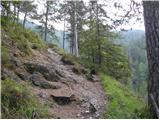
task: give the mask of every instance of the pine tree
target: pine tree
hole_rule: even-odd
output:
[[[23,25],[23,29],[25,26],[25,22],[26,24],[27,17],[31,17],[32,19],[32,15],[33,16],[37,13],[36,10],[37,6],[32,3],[34,2],[28,1],[22,1],[22,3],[19,11],[23,13],[24,13]]]
[[[156,117],[159,117],[159,50],[158,52],[159,48],[159,1],[145,1],[143,2],[144,12],[144,18],[145,24],[146,36],[147,50],[148,64],[149,62],[148,68],[149,66],[149,74],[148,91],[148,103],[151,108],[152,111]]]

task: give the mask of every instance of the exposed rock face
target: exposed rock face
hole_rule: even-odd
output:
[[[61,78],[60,77],[55,70],[55,69],[49,66],[42,65],[37,63],[28,62],[24,64],[26,67],[27,71],[31,73],[32,75],[34,72],[38,72],[42,74],[46,79],[46,80],[53,81],[57,81]]]
[[[1,79],[4,80],[8,78],[10,78],[17,81],[21,80],[14,72],[5,68],[2,68],[1,73]]]
[[[86,76],[87,70],[79,65],[78,69],[74,64],[70,63],[66,60],[62,60],[62,57],[52,50],[50,49],[47,51],[41,51],[41,52],[34,49],[32,50],[34,55],[33,59],[28,60],[24,60],[23,59],[24,63],[15,63],[16,67],[13,71],[9,71],[5,68],[2,72],[2,77],[4,77],[4,79],[9,76],[10,78],[22,80],[27,80],[31,81],[33,85],[31,86],[30,86],[33,92],[37,95],[40,100],[49,106],[49,110],[50,114],[57,118],[69,119],[74,118],[99,118],[102,116],[105,106],[106,103],[105,94],[101,85],[98,77],[97,76],[92,74],[92,81],[91,81],[87,80]]]
[[[73,100],[74,102],[74,95],[66,96],[62,95],[60,96],[51,95],[51,96],[56,103],[60,105],[65,105],[71,103]]]
[[[39,86],[40,88],[49,89],[57,89],[61,87],[61,86],[57,84],[52,82],[50,83],[44,79],[42,75],[38,73],[34,73],[36,74],[31,75],[30,79],[35,86]]]

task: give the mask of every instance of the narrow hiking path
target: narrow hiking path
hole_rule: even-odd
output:
[[[29,79],[31,80],[33,84],[31,88],[33,92],[37,95],[41,102],[45,103],[49,105],[49,113],[56,118],[64,118],[62,119],[69,118],[101,118],[106,106],[106,100],[105,93],[102,87],[100,80],[98,76],[94,75],[94,81],[88,81],[85,74],[77,74],[73,71],[74,65],[70,65],[63,62],[62,61],[62,56],[61,56],[55,52],[50,48],[46,51],[44,51],[38,52],[40,51],[33,50],[34,57],[32,59],[28,60],[25,61],[25,68],[30,75]]]

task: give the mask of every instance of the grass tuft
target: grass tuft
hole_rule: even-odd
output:
[[[9,79],[8,79],[1,81],[1,104],[2,118],[6,118],[4,119],[10,118],[8,119],[15,118],[19,119],[22,118],[47,118],[48,114],[47,107],[44,107],[32,93],[31,95],[31,91],[28,89],[26,84],[21,84]]]
[[[7,48],[3,46],[1,46],[1,56],[2,60],[1,58],[2,62],[1,60],[2,64],[3,65],[8,66],[9,62],[9,52]]]
[[[142,109],[145,108],[145,104],[142,98],[139,96],[130,91],[127,87],[123,85],[119,82],[117,81],[113,78],[106,75],[102,73],[101,72],[100,77],[105,91],[108,98],[108,103],[106,107],[107,109],[106,113],[104,115],[105,118],[110,119],[120,119],[137,118],[150,118],[150,116],[144,115]],[[137,112],[138,111],[140,112]]]
[[[11,20],[6,17],[1,17],[1,27],[4,33],[5,36],[6,34],[9,38],[9,40],[12,44],[13,45],[17,46],[18,49],[22,52],[23,52],[28,55],[31,54],[31,50],[33,47],[37,49],[41,49],[46,48],[45,44],[42,41],[38,35],[30,30],[25,28],[23,29],[22,25],[17,23],[13,23]],[[5,37],[2,36],[2,41],[6,41]],[[5,44],[5,42],[1,42],[4,44]]]

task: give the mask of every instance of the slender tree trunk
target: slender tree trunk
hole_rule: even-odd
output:
[[[70,38],[71,36],[70,43],[70,50],[71,54],[75,55],[74,54],[74,22],[71,22],[71,34]],[[74,17],[72,14],[71,17]]]
[[[75,37],[74,39],[75,43],[74,41],[75,45],[75,56],[78,57],[79,57],[78,43],[78,39],[77,28],[77,8],[76,10],[77,4],[75,0],[75,8],[74,13],[75,21],[74,30],[75,28],[74,33],[75,31],[74,36]]]
[[[19,15],[20,9],[20,5],[18,5],[18,9],[17,16],[17,24],[19,20]]]
[[[8,7],[7,12],[7,16],[9,16],[10,12],[10,2],[12,1],[8,1]]]
[[[154,113],[155,117],[159,117],[159,1],[143,1],[144,15],[145,27],[146,35],[147,53],[148,63],[149,69],[149,73],[148,90],[148,103],[150,107],[152,112]]]
[[[47,41],[47,35],[48,27],[47,29],[48,21],[48,11],[49,7],[48,9],[49,5],[49,3],[50,2],[46,1],[47,6],[46,9],[46,14],[45,18],[46,16],[45,27],[45,33],[44,40]]]
[[[99,37],[99,20],[98,15],[99,15],[98,11],[99,9],[97,1],[96,3],[97,7],[96,12],[96,27],[97,33],[96,38],[98,45],[98,64],[101,65],[101,45]]]
[[[13,22],[15,22],[16,18],[16,5],[14,3],[14,17]]]
[[[70,53],[74,55],[74,22],[71,22],[71,34],[70,38],[71,36],[70,43]],[[72,14],[71,17],[73,17]]]
[[[73,21],[71,23],[71,52],[74,56],[75,54],[75,12],[74,14],[75,10],[74,9],[76,8],[73,7],[73,11],[70,15],[72,16],[70,16]],[[72,5],[74,6],[75,5],[73,0],[72,2],[71,0]]]
[[[90,12],[90,32],[91,34],[92,26],[92,7],[93,5],[91,1],[90,2],[90,10],[89,8]],[[94,56],[95,58],[94,54],[94,50],[92,46],[92,60],[93,64],[95,63]]]
[[[65,17],[64,19],[64,26],[63,39],[63,49],[65,49]]]
[[[23,28],[25,28],[25,25],[27,16],[27,12],[25,12],[25,14],[23,22]]]

